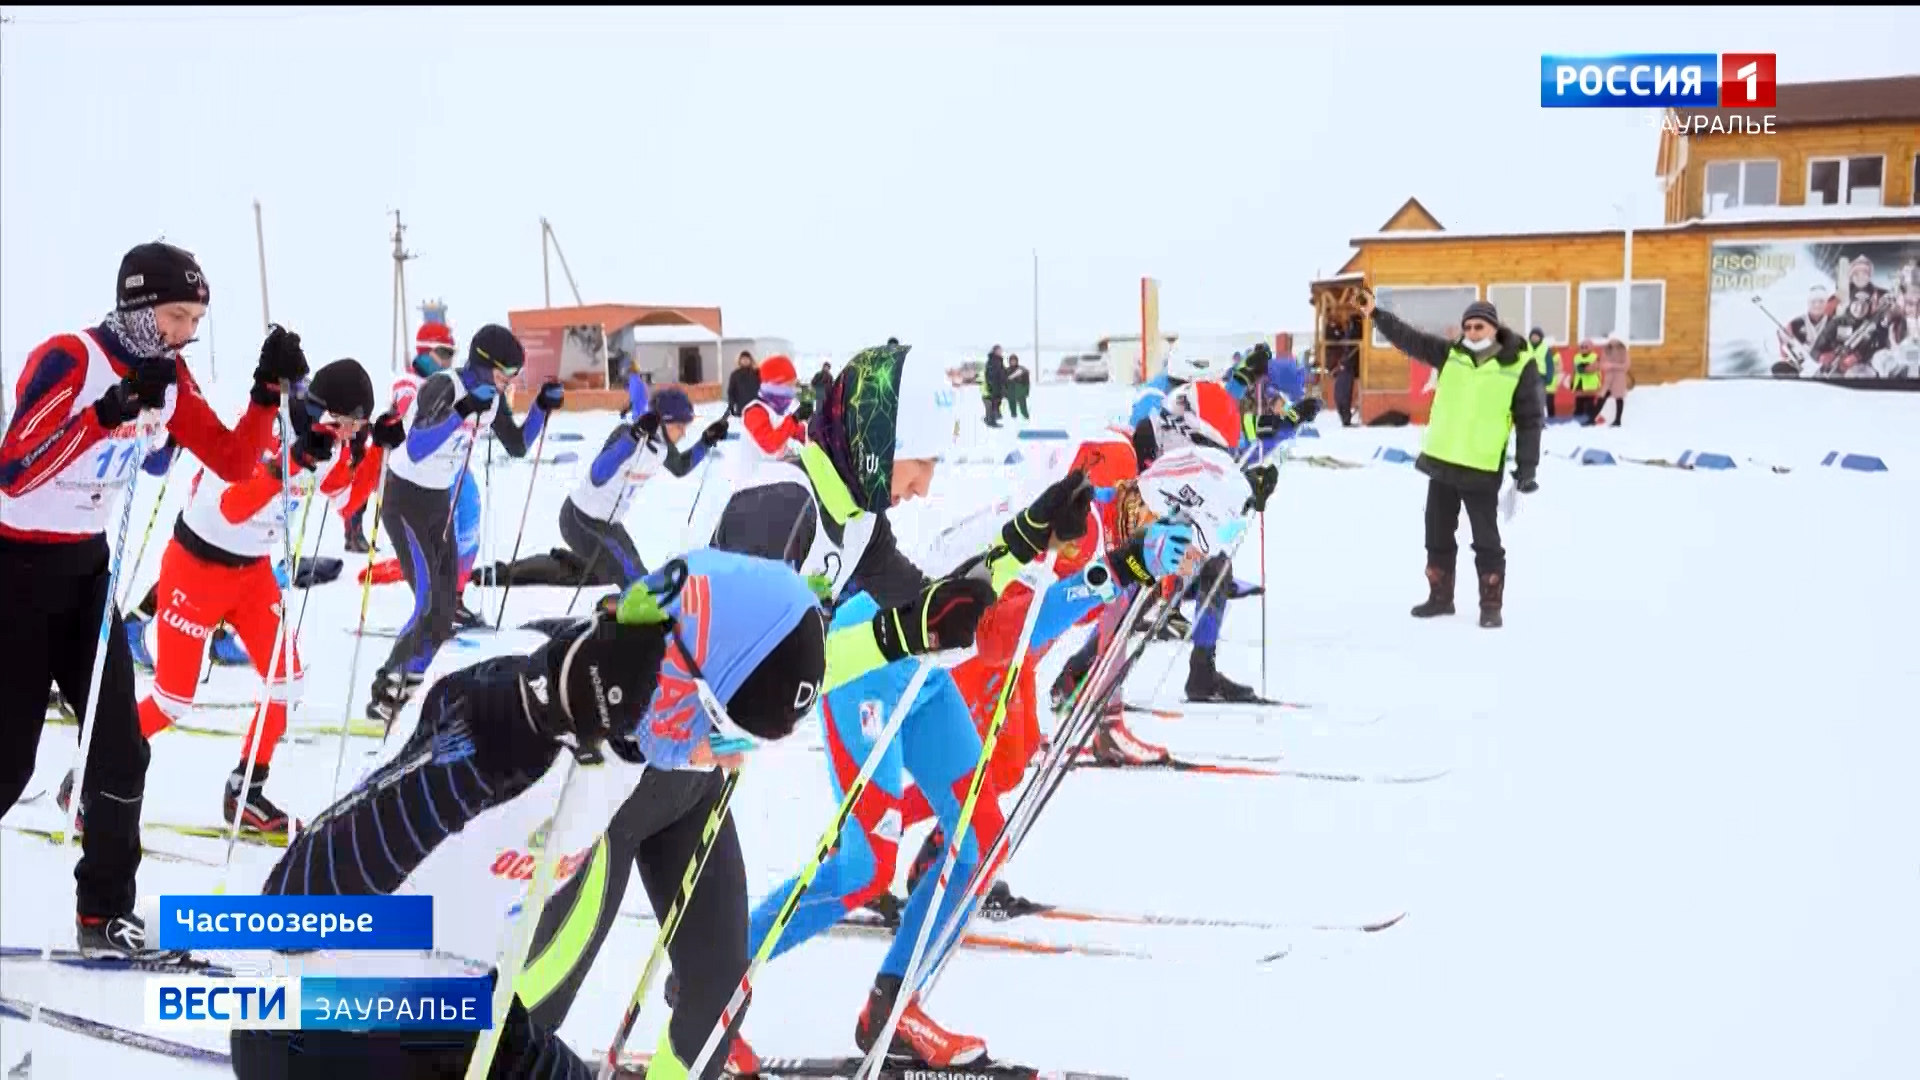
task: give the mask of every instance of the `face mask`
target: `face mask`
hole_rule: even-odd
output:
[[[1475,353],[1483,353],[1493,348],[1497,343],[1497,335],[1490,335],[1485,340],[1478,342],[1463,337],[1463,344],[1471,351]]]

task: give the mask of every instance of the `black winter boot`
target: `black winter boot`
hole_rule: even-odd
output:
[[[371,549],[363,528],[364,510],[347,519],[345,533],[345,550],[350,553],[361,554],[369,554]]]
[[[1505,578],[1503,571],[1480,573],[1479,578],[1480,612],[1479,625],[1483,628],[1499,628],[1503,626],[1502,608]]]
[[[270,770],[268,765],[256,764],[244,800],[241,796],[243,782],[247,780],[244,765],[237,767],[227,778],[223,801],[224,820],[230,825],[239,814],[243,830],[287,836],[291,818],[264,795],[264,787]]]
[[[1425,571],[1430,590],[1428,600],[1412,608],[1410,614],[1416,618],[1428,618],[1455,613],[1454,599],[1456,574],[1453,568],[1429,564]]]
[[[1190,654],[1190,667],[1185,686],[1186,699],[1190,702],[1251,702],[1259,700],[1259,696],[1252,688],[1225,677],[1216,668],[1215,648],[1194,646]]]

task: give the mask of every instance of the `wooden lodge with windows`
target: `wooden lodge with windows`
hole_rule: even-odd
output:
[[[1409,386],[1409,361],[1358,319],[1359,287],[1372,288],[1380,305],[1427,329],[1444,333],[1473,299],[1490,299],[1505,323],[1523,335],[1536,326],[1558,347],[1617,334],[1630,346],[1636,384],[1726,375],[1763,375],[1781,347],[1772,328],[1807,312],[1809,291],[1834,278],[1847,291],[1845,266],[1870,257],[1875,289],[1920,288],[1920,76],[1778,86],[1775,109],[1668,111],[1654,169],[1666,203],[1662,226],[1522,234],[1452,233],[1417,199],[1410,199],[1371,235],[1353,238],[1354,252],[1335,276],[1311,284],[1318,352],[1328,371],[1357,352],[1356,409],[1365,420],[1395,409],[1423,421],[1428,399],[1423,386]],[[1752,123],[1728,124],[1720,113],[1753,113]]]

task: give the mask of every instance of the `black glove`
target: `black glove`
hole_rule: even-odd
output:
[[[972,647],[978,620],[997,597],[991,584],[976,577],[945,578],[930,583],[918,598],[906,606],[882,610],[871,623],[879,652],[890,661],[942,650]]]
[[[522,694],[529,719],[539,731],[562,744],[578,750],[597,746],[610,735],[627,735],[634,730],[647,708],[654,693],[672,624],[624,625],[602,615],[565,629],[529,657],[531,662],[521,676]]]
[[[255,403],[269,408],[279,404],[281,384],[294,384],[308,375],[309,367],[301,345],[300,335],[274,324],[262,345],[254,375],[254,386],[250,396]]]
[[[1320,399],[1313,397],[1307,397],[1297,404],[1295,409],[1301,423],[1313,423],[1324,405]]]
[[[1250,385],[1267,376],[1270,364],[1273,358],[1271,347],[1264,342],[1257,344],[1244,355],[1238,369],[1244,382]]]
[[[1072,541],[1084,536],[1094,491],[1081,470],[1074,470],[1045,489],[1027,509],[1016,515],[1004,525],[1000,536],[1009,553],[1022,563],[1028,563],[1039,557],[1054,539]]]
[[[1254,428],[1256,437],[1262,440],[1274,437],[1283,431],[1287,422],[1285,417],[1268,413],[1258,416],[1255,420]]]
[[[177,368],[175,359],[171,355],[142,361],[118,382],[111,386],[93,406],[96,417],[102,428],[110,431],[136,418],[139,412],[163,408],[166,388],[177,381]]]
[[[565,397],[563,384],[555,380],[550,380],[542,384],[535,401],[535,406],[549,413],[562,407]]]
[[[792,419],[803,424],[808,422],[814,413],[814,406],[811,398],[803,398],[798,406],[792,414]]]
[[[1514,477],[1518,491],[1523,494],[1531,494],[1537,492],[1539,485],[1531,474],[1521,474],[1516,472]]]
[[[708,425],[703,431],[699,441],[710,449],[725,439],[729,431],[728,421],[723,417]]]
[[[332,457],[336,443],[335,433],[322,428],[311,428],[290,447],[289,455],[295,468],[318,472],[318,466]]]
[[[390,450],[400,446],[405,440],[406,434],[402,420],[396,413],[389,411],[376,418],[370,427],[372,442],[386,450]]]
[[[637,442],[647,442],[658,434],[660,427],[660,421],[657,415],[651,411],[647,411],[634,419],[630,426],[631,433]]]
[[[1243,473],[1252,491],[1248,506],[1257,512],[1264,512],[1268,502],[1277,485],[1278,465],[1268,463],[1246,469]]]
[[[483,412],[493,405],[497,397],[497,388],[488,382],[484,382],[472,388],[456,402],[455,411],[461,417],[468,418]]]

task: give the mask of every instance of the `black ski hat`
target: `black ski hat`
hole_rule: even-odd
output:
[[[371,417],[374,404],[372,383],[364,367],[354,358],[342,358],[323,366],[308,379],[304,395],[306,401],[320,412],[364,420]]]
[[[209,303],[210,292],[205,275],[194,256],[182,249],[163,242],[153,242],[136,246],[126,253],[120,265],[116,291],[117,311],[127,311],[178,302]]]
[[[495,324],[488,324],[480,329],[471,340],[468,362],[470,366],[500,371],[510,375],[518,374],[525,364],[525,355],[522,345],[508,328]]]
[[[826,665],[826,622],[819,607],[806,610],[796,625],[745,679],[725,704],[732,723],[760,740],[772,741],[784,738],[807,716],[820,696]]]

